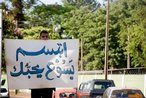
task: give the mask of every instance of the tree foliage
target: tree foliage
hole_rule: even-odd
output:
[[[99,7],[102,5],[97,1],[99,0],[62,0],[62,1],[64,5],[64,6],[68,6],[72,8],[79,8],[84,6],[85,8],[85,6],[89,8],[90,10],[94,11]]]
[[[133,67],[142,66],[146,66],[146,64],[144,63],[146,60],[146,54],[145,56],[146,51],[145,47],[146,35],[145,30],[146,30],[145,26],[146,20],[144,17],[146,16],[145,11],[146,13],[146,6],[145,8],[146,2],[146,0],[128,0],[119,0],[112,5],[112,14],[115,14],[118,20],[120,27],[119,37],[120,39],[119,41],[122,47],[125,52],[125,55],[127,55],[129,51],[130,52],[131,62],[131,66]],[[115,10],[116,9],[118,10]]]
[[[36,26],[52,26],[56,24],[60,24],[61,20],[61,15],[65,13],[70,11],[71,9],[72,8],[62,6],[57,4],[53,5],[46,5],[42,4],[42,5],[35,6],[33,10],[29,12],[28,12],[26,16],[27,16],[28,25],[29,27]]]
[[[59,24],[63,30],[61,33],[64,33],[64,35],[68,36],[82,40],[83,52],[83,58],[80,57],[80,63],[82,58],[83,60],[84,70],[96,70],[104,68],[105,42],[106,18],[106,11],[105,6],[101,6],[96,0],[63,0],[64,6],[58,5],[37,5],[30,10],[24,11],[28,13],[23,13],[27,22],[25,28],[21,29],[23,33],[24,39],[34,39],[38,38],[38,32],[43,29],[50,31],[51,39],[55,39],[59,38],[59,34],[54,32],[54,27]],[[109,28],[109,42],[108,61],[109,67],[119,68],[123,68],[127,67],[127,56],[130,52],[130,61],[131,67],[141,67],[146,66],[145,62],[146,60],[146,17],[146,0],[111,0],[114,1],[110,3]],[[13,24],[12,20],[15,19],[15,15],[20,17],[20,15],[14,14],[16,15],[10,14],[6,16],[10,16],[4,18],[4,28],[6,28],[4,32],[6,34],[3,36],[10,38],[15,38],[19,37],[12,33],[15,25]],[[8,8],[3,2],[3,8],[7,9]],[[25,7],[24,3],[21,2],[22,6],[19,7]],[[23,12],[21,8],[18,14]],[[8,37],[9,34],[12,37]]]
[[[68,32],[70,36],[74,36],[76,38],[83,39],[83,48],[84,62],[88,62],[84,66],[85,70],[92,70],[103,69],[104,67],[104,49],[105,43],[104,45],[105,33],[105,27],[106,21],[105,16],[106,18],[106,12],[104,8],[100,8],[95,12],[91,12],[93,11],[87,8],[89,7],[82,7],[82,8],[74,10],[67,14],[69,15],[64,16],[65,18],[63,22],[63,26],[65,27],[66,31],[67,34]],[[109,67],[114,67],[119,68],[119,65],[121,65],[121,67],[125,67],[123,62],[125,60],[123,54],[123,50],[121,49],[119,44],[118,41],[119,40],[117,34],[119,31],[118,27],[120,26],[114,23],[116,23],[117,22],[114,17],[113,15],[110,21],[111,21],[110,27],[109,44]]]
[[[27,40],[30,39],[28,40],[33,39],[39,39],[39,35],[42,30],[45,30],[49,32],[49,39],[55,39],[59,38],[59,34],[55,32],[53,32],[51,28],[40,26],[34,26],[36,27],[32,27],[27,29],[22,29],[23,35],[25,40],[26,38]]]

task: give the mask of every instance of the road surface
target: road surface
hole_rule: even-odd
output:
[[[31,98],[30,93],[31,92],[18,92],[16,95],[15,92],[10,91],[10,98]]]

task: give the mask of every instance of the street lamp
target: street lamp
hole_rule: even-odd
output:
[[[107,80],[108,79],[107,75],[108,77],[108,43],[109,29],[109,0],[107,0],[107,4],[106,15],[106,26],[105,39],[105,62],[104,69],[105,79]]]

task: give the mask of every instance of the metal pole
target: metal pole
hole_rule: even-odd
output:
[[[127,58],[127,68],[130,68],[130,58],[129,45],[129,28],[127,26],[128,36],[127,34],[128,38],[128,50],[127,53],[128,51]]]
[[[0,91],[1,89],[1,67],[2,61],[1,63],[2,59],[1,61],[2,55],[2,9],[0,9]]]
[[[107,75],[108,77],[108,42],[109,28],[109,0],[107,0],[107,4],[106,17],[106,27],[105,40],[105,63],[104,67],[105,79],[107,80],[108,79]]]
[[[83,38],[81,38],[81,71],[83,71]]]

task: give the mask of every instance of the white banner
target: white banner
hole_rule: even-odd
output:
[[[77,87],[78,64],[79,44],[79,39],[59,40],[19,40],[5,39],[5,47],[7,67],[8,83],[10,89],[20,89],[37,88],[66,87]]]

